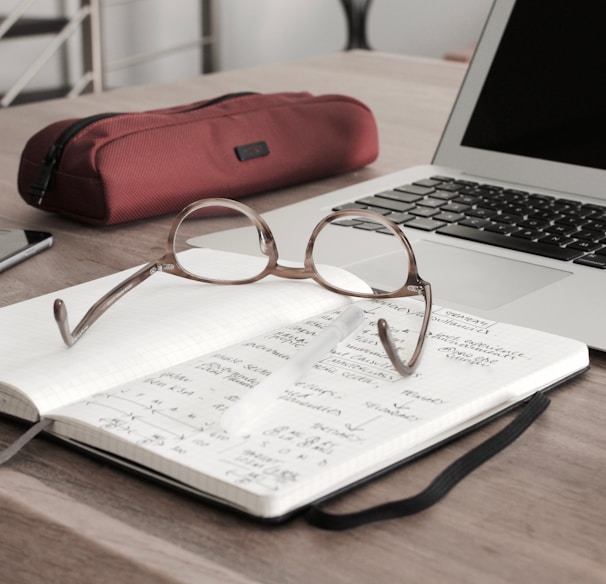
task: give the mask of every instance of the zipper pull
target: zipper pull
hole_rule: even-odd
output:
[[[55,169],[59,161],[63,149],[61,145],[55,143],[50,148],[40,166],[36,177],[33,182],[28,191],[28,195],[30,198],[30,204],[41,205],[45,195],[51,188],[51,183]]]
[[[90,125],[103,119],[116,116],[121,114],[115,113],[103,113],[89,116],[79,119],[64,129],[55,142],[49,149],[38,170],[36,177],[28,190],[28,195],[30,199],[30,204],[40,206],[47,192],[51,190],[54,174],[59,164],[64,148],[73,137]]]

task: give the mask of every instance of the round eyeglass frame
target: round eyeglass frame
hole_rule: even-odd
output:
[[[64,342],[69,346],[73,345],[104,312],[126,293],[155,273],[160,271],[197,281],[221,285],[236,285],[252,283],[270,275],[292,279],[311,279],[330,291],[347,296],[370,299],[384,299],[417,296],[423,296],[425,306],[421,328],[417,343],[410,359],[406,362],[400,359],[388,324],[383,318],[377,321],[379,337],[393,365],[401,375],[411,374],[419,359],[427,332],[431,311],[432,297],[430,284],[420,277],[413,249],[402,230],[390,219],[368,209],[346,209],[334,211],[321,220],[314,228],[307,244],[302,267],[283,266],[279,262],[277,245],[268,223],[255,211],[241,202],[223,198],[210,198],[190,203],[174,218],[169,231],[165,253],[161,258],[148,263],[108,292],[91,307],[71,332],[65,303],[60,299],[54,301],[54,315]],[[382,225],[402,244],[408,255],[408,275],[406,281],[399,289],[389,292],[380,291],[360,292],[340,288],[325,280],[319,272],[313,258],[314,244],[321,230],[336,220],[347,217],[361,217]],[[224,280],[200,276],[186,269],[178,260],[176,245],[177,234],[184,220],[199,211],[209,207],[222,207],[237,211],[247,217],[257,230],[260,251],[268,258],[264,268],[254,276],[235,280]]]

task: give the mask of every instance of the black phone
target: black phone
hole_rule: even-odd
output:
[[[50,233],[42,231],[4,228],[0,228],[0,272],[1,272],[18,263],[23,261],[36,254],[50,247],[53,242],[53,238]]]

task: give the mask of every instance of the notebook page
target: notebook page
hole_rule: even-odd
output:
[[[24,399],[21,408],[14,399],[19,389],[42,412],[143,375],[195,357],[254,335],[350,302],[349,298],[330,292],[310,281],[292,281],[271,277],[250,285],[222,286],[200,283],[163,273],[155,274],[115,303],[73,347],[64,346],[52,314],[54,298],[64,298],[70,317],[70,322],[73,327],[93,303],[125,277],[125,272],[0,309],[0,410],[25,418],[36,419],[35,411]],[[213,263],[259,262],[258,258],[209,250],[195,249],[187,252],[212,269]],[[346,280],[354,277],[338,269],[339,278]]]
[[[53,413],[54,431],[142,464],[257,515],[278,516],[396,462],[463,423],[541,389],[587,365],[587,348],[578,342],[479,319],[445,309],[435,308],[422,361],[414,375],[400,378],[388,363],[375,333],[377,317],[386,317],[401,348],[412,342],[422,317],[420,302],[411,299],[386,303],[359,303],[366,307],[366,322],[362,330],[318,363],[302,381],[285,389],[247,436],[230,436],[220,428],[221,415],[247,391],[281,365],[333,318],[335,313],[323,315],[141,379]]]

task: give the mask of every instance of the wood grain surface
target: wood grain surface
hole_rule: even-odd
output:
[[[5,583],[60,582],[156,583],[179,582],[355,583],[359,582],[590,583],[606,582],[606,356],[592,352],[590,372],[552,393],[552,405],[520,440],[469,476],[435,507],[406,519],[373,524],[350,532],[332,533],[314,529],[298,517],[283,525],[263,525],[190,498],[43,439],[36,440],[0,470],[0,581]],[[262,211],[411,165],[429,163],[466,70],[463,64],[358,51],[285,64],[218,73],[164,85],[134,87],[105,93],[0,110],[0,225],[50,230],[56,238],[54,248],[0,275],[0,305],[6,305],[97,277],[158,257],[164,247],[170,217],[105,228],[84,226],[26,206],[15,191],[19,155],[28,137],[51,121],[107,111],[133,111],[186,103],[235,91],[310,91],[314,93],[345,93],[363,100],[373,109],[379,125],[381,150],[379,159],[369,167],[353,173],[249,198],[248,203]],[[340,498],[331,508],[351,510],[416,493],[450,462],[509,422],[508,415],[480,430]],[[0,447],[8,444],[24,430],[17,422],[0,419]],[[230,218],[213,218],[206,223],[209,231],[229,227]]]

